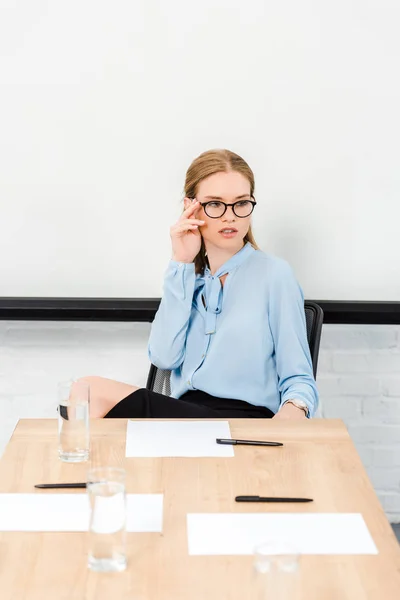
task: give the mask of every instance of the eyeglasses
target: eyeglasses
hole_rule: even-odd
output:
[[[205,214],[211,218],[218,218],[222,217],[225,213],[228,206],[231,206],[234,213],[237,217],[242,218],[248,217],[252,213],[257,202],[249,200],[241,200],[234,203],[228,204],[224,202],[220,201],[210,201],[203,203],[200,202],[200,205],[204,207]]]

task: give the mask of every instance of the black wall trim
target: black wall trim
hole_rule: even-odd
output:
[[[39,320],[68,321],[121,321],[152,322],[160,302],[160,298],[142,298],[130,299],[120,298],[26,298],[0,297],[0,320]],[[400,302],[319,301],[314,300],[324,310],[324,323],[349,324],[400,324]]]
[[[321,306],[324,312],[324,323],[349,324],[400,324],[400,302],[374,302],[340,301],[322,301],[315,300],[315,302]]]

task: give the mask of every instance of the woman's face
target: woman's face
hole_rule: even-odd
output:
[[[243,245],[243,240],[248,231],[251,220],[251,215],[244,217],[238,217],[233,212],[233,207],[229,206],[221,217],[213,218],[208,216],[205,211],[204,207],[201,206],[194,217],[205,221],[204,225],[199,227],[202,236],[207,247],[207,242],[221,249],[226,249],[239,250]],[[229,204],[237,201],[252,200],[250,193],[250,182],[241,174],[235,171],[221,172],[212,175],[202,180],[199,185],[196,198],[201,204],[212,201],[215,203],[221,201]],[[222,234],[220,230],[234,228],[237,232],[233,234]],[[208,205],[207,209],[211,210],[216,208],[216,204]],[[187,207],[191,204],[187,202]]]

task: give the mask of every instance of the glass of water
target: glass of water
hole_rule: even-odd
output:
[[[119,572],[125,570],[127,565],[126,552],[126,496],[125,485],[126,473],[124,469],[113,467],[98,467],[89,469],[88,474],[87,490],[90,503],[89,548],[88,566],[91,570],[101,572]]]
[[[300,577],[300,571],[299,564],[300,554],[297,548],[289,542],[281,539],[277,539],[266,542],[255,547],[253,554],[253,560],[255,587],[253,596],[255,600],[301,600]]]
[[[84,381],[70,380],[58,384],[58,450],[60,459],[66,462],[79,462],[88,460],[89,456],[89,384]]]

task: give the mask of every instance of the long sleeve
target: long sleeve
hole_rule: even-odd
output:
[[[190,317],[196,277],[194,263],[186,263],[170,260],[164,277],[163,294],[159,307],[152,324],[148,345],[148,357],[155,366],[162,369],[176,369],[183,362],[185,351],[186,334]]]
[[[311,357],[307,337],[303,292],[295,277],[291,268],[287,262],[281,259],[272,271],[272,277],[269,298],[269,314],[271,331],[274,343],[279,392],[281,396],[281,406],[287,399],[295,399],[304,400],[309,409],[309,418],[315,414],[319,400],[318,392],[314,377]]]

